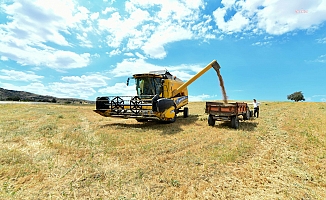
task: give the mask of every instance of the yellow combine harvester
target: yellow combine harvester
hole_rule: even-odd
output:
[[[215,69],[218,74],[220,67],[216,60],[214,60],[208,65],[186,82],[183,82],[165,70],[160,72],[159,71],[140,74],[134,74],[133,77],[136,86],[137,96],[115,96],[97,97],[96,102],[96,110],[93,111],[105,117],[113,117],[134,118],[138,121],[157,120],[170,122],[174,122],[178,113],[183,112],[184,118],[188,117],[189,109],[183,106],[188,105],[188,93],[187,86],[188,86],[211,68]],[[129,85],[129,77],[126,84]]]

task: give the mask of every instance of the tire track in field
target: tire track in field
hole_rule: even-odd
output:
[[[251,199],[257,199],[269,197],[274,198],[295,197],[305,199],[315,199],[314,192],[307,186],[311,185],[311,181],[309,173],[307,173],[305,164],[300,161],[300,157],[302,157],[302,153],[292,148],[290,142],[291,138],[286,130],[282,130],[282,124],[289,118],[290,109],[286,106],[281,106],[277,109],[273,109],[273,113],[268,113],[268,115],[259,119],[260,124],[258,130],[260,133],[260,144],[256,152],[249,160],[245,161],[243,165],[238,166],[238,171],[231,174],[242,183],[240,187],[237,188],[241,194],[240,196],[249,195]],[[226,187],[234,187],[236,183],[234,182]]]

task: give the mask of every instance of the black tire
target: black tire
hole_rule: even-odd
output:
[[[183,113],[183,117],[186,118],[189,116],[189,108],[188,107],[184,107]]]
[[[239,128],[239,120],[237,116],[233,116],[231,119],[231,127],[237,129]]]
[[[253,111],[251,109],[250,114],[250,118],[253,117]]]
[[[210,126],[214,126],[215,125],[215,121],[212,115],[209,115],[208,118],[208,125]]]
[[[245,120],[249,120],[250,118],[250,110],[247,110],[245,114],[243,114],[243,119]]]

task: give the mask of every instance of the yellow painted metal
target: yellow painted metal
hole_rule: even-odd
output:
[[[214,68],[217,72],[220,68],[220,66],[216,60],[214,60],[210,63],[204,68],[195,75],[190,79],[186,82],[184,83],[176,89],[174,91],[173,89],[172,95],[173,97],[176,96],[183,90],[192,83],[206,72],[211,68]]]
[[[170,106],[170,108],[165,110],[163,113],[164,118],[171,119],[175,117],[175,110],[173,109],[175,109],[173,105],[171,108]]]
[[[171,107],[167,109],[163,112],[156,112],[156,116],[160,119],[162,120],[166,120],[173,119],[174,118],[176,114],[175,112],[175,108],[176,107],[172,106]]]
[[[152,112],[152,106],[143,106],[142,108],[143,112],[142,112],[140,117],[148,118],[149,114],[162,120],[170,120],[174,118],[176,114],[175,111],[180,109],[184,106],[188,104],[188,92],[187,87],[211,68],[214,68],[218,73],[220,66],[215,59],[195,75],[190,79],[188,81],[184,82],[179,79],[175,77],[167,79],[163,79],[162,75],[147,73],[149,74],[134,74],[133,76],[134,78],[145,77],[162,78],[163,81],[162,92],[159,96],[164,98],[171,99],[175,102],[175,106],[171,106],[171,107],[162,112]],[[113,115],[110,110],[104,112],[100,111],[94,111],[103,116],[109,117]],[[124,110],[129,110],[132,108],[129,106],[124,106]],[[142,99],[145,100],[152,100],[150,99]],[[127,118],[130,116],[124,116]]]

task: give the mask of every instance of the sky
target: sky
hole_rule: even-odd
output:
[[[217,60],[221,67],[220,71],[223,78],[226,92],[230,100],[251,100],[255,98],[259,101],[287,101],[287,95],[301,90],[307,102],[326,102],[326,0],[164,0],[17,0],[0,0],[0,88],[23,91],[46,95],[94,100],[100,96],[136,95],[135,85],[126,86],[126,80],[134,74],[165,69],[184,81],[188,80],[213,60]],[[190,101],[223,100],[216,72],[211,69],[188,87]]]

